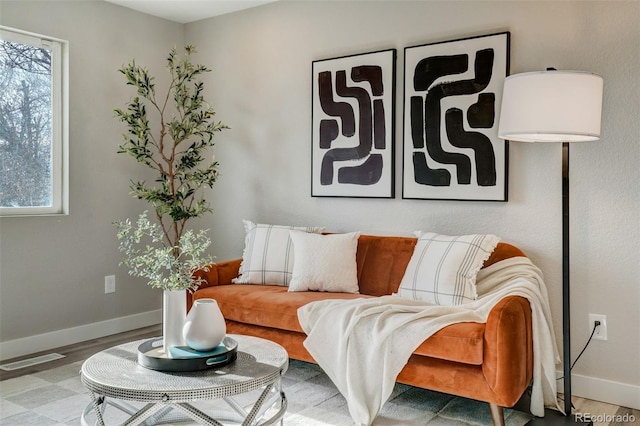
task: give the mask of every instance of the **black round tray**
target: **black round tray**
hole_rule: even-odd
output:
[[[138,363],[146,368],[160,371],[179,372],[185,372],[196,371],[220,367],[228,364],[234,361],[237,356],[237,341],[229,337],[225,337],[220,345],[213,350],[208,352],[199,352],[185,346],[170,348],[171,356],[164,351],[162,337],[148,340],[139,345],[138,350]]]

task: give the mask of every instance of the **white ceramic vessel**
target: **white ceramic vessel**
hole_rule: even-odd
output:
[[[165,290],[163,293],[163,346],[166,354],[169,356],[168,346],[183,346],[185,343],[183,337],[183,330],[186,314],[186,290]]]
[[[183,336],[186,344],[193,349],[200,351],[208,351],[213,349],[220,344],[226,334],[226,324],[223,316],[219,308],[216,300],[204,298],[195,300],[191,309],[188,314],[184,323],[183,332]]]

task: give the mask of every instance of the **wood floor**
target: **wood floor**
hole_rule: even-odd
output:
[[[64,358],[29,367],[11,371],[0,370],[0,381],[51,369],[83,360],[100,351],[125,342],[160,336],[162,333],[161,324],[140,329],[95,339],[38,353],[3,361],[4,364],[34,357],[54,352],[65,356]],[[578,397],[574,397],[573,400],[576,412],[583,413],[588,413],[592,416],[596,416],[604,421],[594,421],[594,426],[628,426],[636,424],[640,425],[640,410],[636,410]],[[625,415],[634,416],[635,422],[616,421]]]
[[[16,370],[10,371],[0,370],[0,381],[51,369],[86,359],[96,353],[113,346],[130,341],[132,341],[154,337],[162,335],[162,329],[161,325],[155,325],[149,327],[95,339],[79,343],[11,359],[2,362],[2,364],[6,364],[50,353],[57,353],[65,356],[64,358]]]

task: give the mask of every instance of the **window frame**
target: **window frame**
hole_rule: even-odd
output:
[[[58,215],[69,215],[69,171],[68,150],[69,142],[68,119],[68,84],[69,80],[68,75],[68,41],[55,38],[0,25],[0,39],[30,45],[34,47],[50,49],[51,53],[52,103],[52,135],[51,148],[52,154],[51,161],[52,183],[51,206],[6,207],[0,206],[0,217]]]

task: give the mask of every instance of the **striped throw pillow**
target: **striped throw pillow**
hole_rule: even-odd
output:
[[[244,251],[238,277],[231,281],[237,284],[251,284],[288,286],[292,276],[294,257],[293,244],[289,235],[290,230],[297,230],[306,232],[317,233],[323,232],[324,228],[320,227],[298,227],[263,224],[257,224],[248,220],[243,220],[246,233]]]
[[[432,233],[418,232],[418,240],[413,253],[399,287],[397,294],[402,297],[417,300],[425,301],[439,305],[450,306],[459,305],[476,300],[476,276],[485,261],[491,254],[499,242],[499,238],[494,235],[479,235],[449,236]]]

